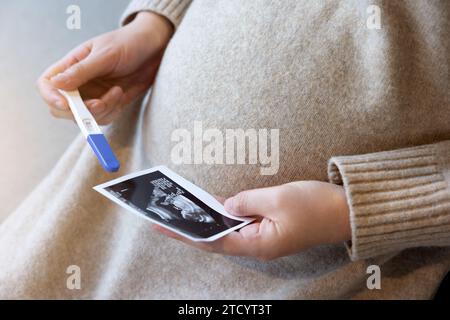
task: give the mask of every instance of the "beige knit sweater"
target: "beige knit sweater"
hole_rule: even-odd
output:
[[[202,252],[154,233],[147,222],[124,211],[92,190],[92,186],[113,178],[102,171],[82,137],[75,140],[54,170],[18,209],[0,227],[0,297],[7,298],[323,298],[430,298],[450,265],[450,75],[450,1],[399,1],[218,0],[134,0],[122,19],[128,23],[138,11],[150,10],[167,17],[178,27],[165,55],[151,95],[141,104],[130,108],[109,130],[110,139],[123,165],[120,175],[159,164],[165,164],[211,193],[228,197],[242,190],[306,179],[325,180],[344,185],[349,202],[352,233],[348,256],[344,245],[324,246],[270,262],[260,262],[247,258],[234,258]],[[171,160],[171,133],[178,128],[193,129],[193,121],[202,121],[203,126],[223,130],[230,128],[280,128],[280,169],[274,176],[261,176],[258,165],[174,165]],[[379,264],[382,275],[382,290],[368,290],[366,269],[369,264]],[[68,290],[66,268],[71,265],[80,266],[82,273],[82,290]],[[368,7],[373,4],[381,7],[381,29],[367,29]]]

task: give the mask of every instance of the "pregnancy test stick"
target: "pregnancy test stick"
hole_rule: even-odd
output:
[[[85,105],[80,95],[78,90],[74,91],[68,91],[58,90],[67,100],[70,108],[78,125],[104,169],[109,172],[115,172],[119,170],[120,164],[94,118]]]

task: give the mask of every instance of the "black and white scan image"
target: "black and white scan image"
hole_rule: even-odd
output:
[[[201,239],[210,237],[234,227],[238,226],[243,221],[233,219],[223,215],[213,209],[200,200],[184,188],[175,182],[160,171],[155,171],[129,179],[107,187],[104,189],[109,193],[133,209],[151,219],[176,230],[193,238]]]

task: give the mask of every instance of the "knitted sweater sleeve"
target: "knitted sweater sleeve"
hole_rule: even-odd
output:
[[[142,11],[151,11],[161,15],[165,17],[171,21],[175,27],[178,27],[180,23],[192,0],[133,0],[129,5],[123,14],[121,20],[121,24],[124,25],[128,23],[133,20],[136,14]]]
[[[328,169],[329,180],[333,183],[343,185],[345,190],[350,211],[350,217],[352,233],[352,240],[347,244],[352,260],[365,259],[380,255],[394,252],[413,247],[430,246],[450,246],[450,141],[444,141],[439,143],[378,153],[334,157],[330,159]]]

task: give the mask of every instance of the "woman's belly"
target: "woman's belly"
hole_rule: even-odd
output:
[[[391,77],[389,65],[402,62],[387,62],[389,52],[366,47],[366,35],[359,34],[358,10],[348,7],[352,2],[287,0],[275,6],[279,2],[230,0],[194,1],[167,50],[149,101],[142,113],[138,136],[140,152],[144,157],[137,169],[163,163],[212,194],[226,197],[243,190],[304,179],[326,180],[327,176],[327,160],[333,155],[364,153],[429,142],[448,131],[446,122],[426,104],[405,105],[397,81],[406,75],[401,74]],[[123,258],[127,271],[139,274],[135,279],[148,279],[151,294],[160,297],[256,297],[286,298],[313,297],[346,297],[365,286],[367,261],[350,263],[344,245],[319,247],[268,263],[257,262],[252,259],[211,255],[168,240],[148,231],[148,227],[136,220],[130,243],[139,243],[139,259]],[[231,157],[226,145],[227,129],[254,130],[259,138],[243,149],[250,154],[257,148],[257,162],[247,159],[239,164],[238,156]],[[272,131],[278,132],[278,144],[267,154],[259,136]],[[223,156],[208,157],[213,136],[217,139],[214,150]],[[264,155],[277,153],[269,165],[263,164]],[[417,114],[425,113],[419,122],[410,117],[412,107]],[[436,100],[438,95],[430,95],[428,104],[445,105]],[[262,167],[276,169],[266,175],[261,171]],[[181,141],[186,157],[178,156]],[[124,229],[123,238],[129,240],[130,234]],[[152,270],[161,272],[156,278]],[[385,43],[385,47],[397,44]],[[412,91],[410,101],[415,99]],[[235,161],[226,161],[227,156]]]
[[[210,192],[222,196],[229,196],[242,190],[306,179],[327,180],[327,161],[332,155],[358,154],[429,142],[431,138],[445,133],[445,124],[439,122],[440,117],[429,114],[429,108],[416,107],[416,113],[426,109],[428,113],[421,122],[435,120],[432,127],[410,120],[411,107],[404,106],[395,85],[401,75],[391,78],[388,64],[385,59],[386,52],[366,47],[365,42],[367,35],[358,33],[358,10],[347,3],[333,2],[311,5],[309,1],[287,1],[285,6],[249,4],[235,5],[237,0],[194,2],[168,48],[159,72],[150,101],[144,112],[142,128],[142,147],[150,165],[165,164]],[[241,145],[234,150],[232,142],[240,139]],[[371,51],[370,58],[366,57],[367,50]],[[386,41],[385,46],[395,45]]]

